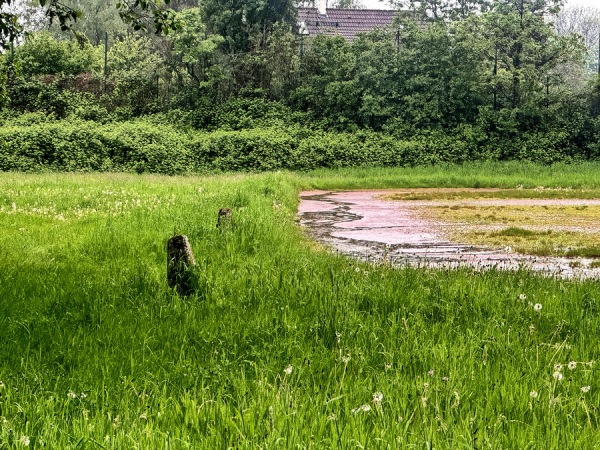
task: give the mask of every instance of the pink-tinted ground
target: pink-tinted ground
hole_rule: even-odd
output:
[[[480,269],[496,268],[510,270],[525,268],[556,276],[590,278],[600,278],[600,268],[589,268],[590,260],[583,258],[568,258],[538,257],[518,254],[502,249],[479,247],[449,241],[445,238],[444,228],[454,225],[432,220],[423,214],[424,207],[439,205],[441,202],[421,200],[382,200],[382,195],[395,193],[391,191],[362,191],[342,192],[306,191],[301,194],[299,216],[302,224],[307,227],[316,239],[331,246],[340,252],[361,259],[375,262],[386,261],[398,265],[412,265],[436,268],[452,268],[464,266]],[[494,205],[600,205],[600,200],[555,199],[487,199],[483,200],[464,200],[461,204]]]

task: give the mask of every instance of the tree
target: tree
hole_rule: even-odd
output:
[[[126,34],[128,30],[127,24],[121,18],[113,3],[104,1],[92,0],[63,0],[64,4],[69,7],[80,12],[81,16],[78,20],[70,25],[72,30],[85,35],[94,46],[100,45],[104,40],[106,32],[110,37],[113,40]],[[56,35],[65,34],[57,26]]]
[[[295,25],[296,15],[295,0],[204,0],[202,4],[203,13],[209,32],[223,36],[225,43],[226,50],[230,52],[246,52],[257,49],[261,50],[266,47],[269,37],[276,23],[281,22],[291,26]]]
[[[15,49],[14,56],[15,63],[20,69],[20,75],[26,77],[38,75],[75,75],[91,71],[92,67],[96,61],[96,53],[89,43],[63,40],[55,39],[49,32],[40,32],[27,35],[24,42]]]
[[[135,115],[145,113],[151,110],[152,105],[158,94],[157,80],[163,68],[163,61],[153,50],[151,40],[147,37],[130,35],[116,43],[110,48],[108,58],[110,79],[113,85],[112,97],[116,106],[127,108]]]
[[[555,12],[558,2],[539,0],[496,0],[493,10],[482,17],[486,38],[492,46],[489,50],[488,56],[490,65],[493,61],[495,75],[494,81],[499,103],[497,106],[525,109],[544,103],[549,89],[557,83],[557,78],[553,76],[553,70],[560,65],[572,61],[581,61],[582,49],[577,40],[567,37],[557,36],[551,23],[546,20],[546,16]]]
[[[217,50],[223,40],[222,36],[208,34],[199,8],[190,8],[177,13],[177,19],[180,24],[179,29],[169,37],[173,45],[174,69],[178,72],[182,66],[186,74],[193,82],[197,88],[208,88],[217,80],[221,78],[222,67],[217,63],[221,62]]]
[[[598,51],[600,31],[600,9],[592,8],[581,6],[572,6],[560,11],[555,21],[556,31],[561,35],[568,35],[577,34],[582,36],[584,43],[588,50],[589,60],[592,62],[598,62]]]
[[[169,8],[170,0],[120,0],[116,5],[119,15],[136,30],[152,28],[157,33],[166,32],[176,28],[175,11]],[[56,22],[63,31],[71,29],[78,18],[82,15],[81,11],[58,0],[35,0],[51,24]],[[18,0],[0,0],[0,48],[5,48],[21,34],[23,28],[19,21],[19,13],[9,9],[20,1]]]

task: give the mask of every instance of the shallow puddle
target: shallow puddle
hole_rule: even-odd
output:
[[[524,268],[554,276],[582,278],[600,278],[600,268],[591,266],[595,259],[586,258],[539,257],[515,253],[508,247],[502,249],[464,244],[447,238],[454,235],[458,224],[445,222],[441,219],[428,214],[428,208],[458,204],[465,206],[485,206],[520,205],[524,207],[543,206],[600,206],[600,199],[476,199],[443,201],[435,200],[386,200],[397,191],[363,191],[341,192],[307,191],[302,193],[299,214],[300,221],[318,241],[328,244],[341,253],[363,260],[374,262],[388,262],[397,266],[408,265],[436,268],[454,268],[463,266],[479,269],[494,268],[512,270]],[[600,232],[600,228],[587,231],[594,233]]]

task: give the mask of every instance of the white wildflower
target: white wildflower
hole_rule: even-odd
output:
[[[588,393],[590,390],[590,386],[588,385],[589,386],[585,386],[581,387],[582,394],[583,393]]]
[[[385,369],[388,370],[392,369],[392,363],[386,363],[385,365]]]
[[[367,404],[365,404],[363,405],[352,409],[352,413],[357,414],[355,413],[362,412],[368,412],[371,410],[371,406]]]
[[[335,333],[336,342],[339,344],[341,340],[342,333],[338,332]]]
[[[351,359],[350,355],[344,355],[346,356],[342,356],[341,360],[344,365],[347,365]]]
[[[529,394],[531,398],[535,399],[536,398],[538,397],[538,392],[534,390],[532,390]]]
[[[83,399],[87,398],[87,394],[83,392],[80,394],[80,398]]]
[[[542,305],[540,303],[536,303],[533,307],[533,308],[536,312],[540,312],[542,309]]]
[[[20,438],[20,443],[25,446],[29,446],[30,442],[30,438],[28,436],[24,435],[23,434]]]
[[[449,377],[445,376],[443,378],[442,376],[442,381],[447,382],[449,381]]]
[[[143,413],[138,417],[142,420],[147,420],[148,418],[146,414],[144,413]]]
[[[520,301],[521,300],[523,301],[527,299],[527,295],[525,293],[521,293],[518,297]]]
[[[572,370],[576,369],[577,365],[577,362],[573,361],[572,361],[568,363],[567,367],[571,370]]]
[[[435,372],[433,369],[431,369],[427,372],[430,377],[433,377]]]
[[[73,399],[77,398],[77,394],[75,392],[71,391],[70,390],[67,394],[68,397]]]
[[[336,419],[337,418],[335,413],[333,413],[329,415],[328,414],[327,419],[329,421],[335,421]],[[354,413],[354,410],[353,411]]]
[[[384,396],[383,395],[381,392],[377,392],[373,394],[373,403],[376,404],[380,404],[382,401]]]
[[[557,380],[559,381],[562,380],[563,376],[562,372],[556,371],[553,373],[553,377]]]
[[[291,365],[289,365],[283,370],[286,375],[291,375],[293,371],[293,366]]]
[[[562,372],[563,366],[563,365],[559,363],[558,363],[554,365],[554,371],[560,372],[561,370]]]
[[[4,388],[5,386],[5,385],[1,380],[0,382],[0,389]]]

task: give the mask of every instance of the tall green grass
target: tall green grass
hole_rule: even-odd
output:
[[[599,423],[600,385],[598,378],[600,287],[597,281],[580,282],[543,278],[527,272],[398,269],[363,264],[331,253],[313,244],[294,221],[299,187],[388,187],[410,185],[512,185],[521,177],[499,167],[482,171],[432,169],[431,180],[424,171],[343,171],[297,175],[289,173],[177,178],[123,175],[0,175],[0,427],[0,448],[133,448],[593,448],[600,445]],[[167,289],[165,242],[174,233],[188,234],[197,259],[198,293],[184,300]],[[533,185],[596,186],[583,175],[600,171],[596,165],[558,173],[536,165],[529,181]],[[223,231],[215,226],[219,207],[232,207],[235,226]]]

